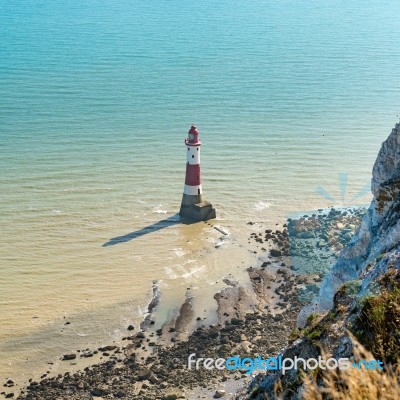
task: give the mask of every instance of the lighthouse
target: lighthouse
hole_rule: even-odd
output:
[[[216,212],[211,203],[204,200],[202,191],[200,167],[200,154],[201,142],[199,138],[199,132],[196,126],[192,125],[185,140],[185,144],[187,148],[187,157],[185,183],[181,206],[179,214],[184,218],[200,221],[216,218]]]

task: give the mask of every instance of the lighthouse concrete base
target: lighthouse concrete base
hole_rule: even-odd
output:
[[[213,208],[212,204],[206,201],[202,201],[202,202],[195,204],[190,205],[186,205],[182,204],[181,208],[179,213],[181,217],[196,221],[204,221],[216,218],[216,212],[215,208]]]

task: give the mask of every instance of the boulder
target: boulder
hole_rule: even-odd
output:
[[[139,380],[145,380],[149,379],[152,373],[149,369],[142,369],[138,371],[138,376]]]
[[[216,398],[221,398],[226,395],[224,394],[226,393],[225,390],[221,389],[218,390],[217,389],[213,397]]]

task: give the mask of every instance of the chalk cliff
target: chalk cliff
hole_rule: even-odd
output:
[[[373,168],[371,186],[373,197],[371,204],[358,230],[348,246],[343,249],[336,263],[324,280],[321,286],[317,307],[319,311],[326,310],[332,307],[334,294],[344,282],[354,279],[362,279],[360,294],[364,294],[373,290],[375,279],[387,271],[389,265],[393,263],[398,267],[400,263],[400,124],[398,123],[381,147]]]

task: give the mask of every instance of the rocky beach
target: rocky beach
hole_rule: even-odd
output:
[[[243,370],[232,371],[226,370],[188,369],[188,356],[194,353],[197,358],[227,358],[237,355],[241,357],[272,357],[282,353],[298,334],[296,326],[299,312],[318,293],[322,279],[342,248],[347,245],[365,212],[364,208],[333,209],[320,209],[311,214],[290,219],[282,226],[268,227],[261,223],[247,222],[252,230],[247,242],[248,250],[260,255],[260,265],[247,267],[248,285],[240,285],[229,272],[223,280],[227,287],[214,295],[217,305],[217,324],[205,325],[200,317],[194,314],[191,303],[192,297],[188,295],[177,316],[163,325],[161,329],[155,329],[154,313],[159,301],[159,290],[156,280],[153,285],[153,298],[148,307],[148,313],[139,327],[127,326],[127,333],[120,343],[114,343],[95,349],[80,349],[73,353],[62,355],[63,363],[71,363],[71,372],[54,376],[49,371],[41,376],[40,380],[31,380],[21,389],[9,378],[5,383],[4,397],[22,400],[87,399],[95,400],[116,398],[139,399],[169,399],[236,398],[253,378]]]

